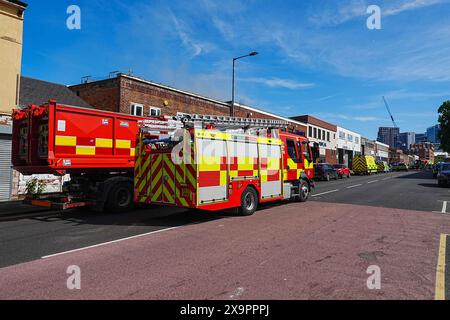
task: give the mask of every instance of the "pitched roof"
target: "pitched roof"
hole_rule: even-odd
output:
[[[25,107],[30,104],[34,104],[38,105],[46,103],[50,100],[56,100],[60,104],[83,107],[86,108],[93,108],[89,104],[76,95],[75,93],[65,86],[58,84],[35,79],[21,76],[19,103],[20,107]]]

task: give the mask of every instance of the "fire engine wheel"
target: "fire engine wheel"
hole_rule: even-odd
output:
[[[310,195],[310,190],[307,182],[305,181],[301,181],[300,183],[300,187],[298,199],[299,202],[306,202],[308,199]]]
[[[133,189],[130,183],[122,182],[118,183],[112,188],[107,200],[106,206],[109,211],[116,212],[121,212],[126,211],[132,209],[133,205]]]
[[[249,216],[254,214],[257,209],[258,203],[258,197],[257,193],[254,188],[249,187],[244,190],[244,191],[241,196],[241,201],[240,214],[244,216]]]

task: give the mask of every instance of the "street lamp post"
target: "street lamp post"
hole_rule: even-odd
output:
[[[233,58],[232,78],[232,92],[231,111],[231,116],[235,117],[235,107],[234,109],[235,103],[235,65],[237,60],[248,57],[258,55],[258,52],[250,52],[252,53],[235,58]]]

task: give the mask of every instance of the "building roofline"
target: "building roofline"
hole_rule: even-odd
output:
[[[294,120],[288,117],[285,117],[268,112],[257,108],[252,107],[237,103],[235,103],[235,106],[240,107],[245,109],[263,114],[282,120],[287,121],[294,124],[305,126],[307,126],[307,123],[299,122],[301,121]]]
[[[179,93],[200,99],[208,101],[213,103],[218,104],[224,107],[230,108],[232,106],[222,101],[221,101],[211,98],[197,94],[183,90],[178,89],[165,85],[133,76],[125,74],[119,74],[118,77],[122,77],[137,81],[155,86],[164,89]]]
[[[338,126],[337,125],[338,132],[339,130],[340,129],[345,130],[356,135],[360,135],[358,136],[362,137],[361,134],[354,131],[348,129],[344,127]]]
[[[337,125],[329,122],[325,120],[319,118],[313,115],[301,115],[297,116],[290,117],[291,119],[300,118],[310,118],[314,120],[316,120],[322,122],[326,125],[332,127],[338,127]],[[306,124],[316,125],[314,126],[319,126],[319,125],[312,123],[307,122],[309,123]]]
[[[16,0],[0,0],[1,3],[12,5],[12,6],[17,7],[24,10],[28,7],[28,4],[24,2]]]
[[[389,145],[378,141],[375,141],[375,143],[382,146],[389,147]]]

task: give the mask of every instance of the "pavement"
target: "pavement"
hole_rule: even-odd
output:
[[[283,203],[263,206],[253,217],[237,217],[231,214],[217,214],[158,207],[135,211],[120,215],[73,211],[65,213],[55,212],[53,216],[37,216],[0,221],[0,299],[293,299],[434,299],[436,295],[438,261],[449,261],[450,250],[442,251],[441,234],[450,234],[450,217],[444,205],[450,194],[450,189],[432,187],[436,183],[429,172],[409,172],[360,177],[329,182],[319,182],[313,198],[308,203]],[[69,290],[66,285],[68,277],[67,268],[73,264],[81,268],[81,290]],[[381,290],[369,290],[367,268],[375,265],[381,269]],[[448,271],[444,267],[441,279],[445,296],[449,298]]]
[[[48,212],[50,209],[35,207],[23,204],[22,201],[7,201],[5,202],[0,202],[0,220],[7,219],[11,217],[24,217],[30,214],[37,213]]]

